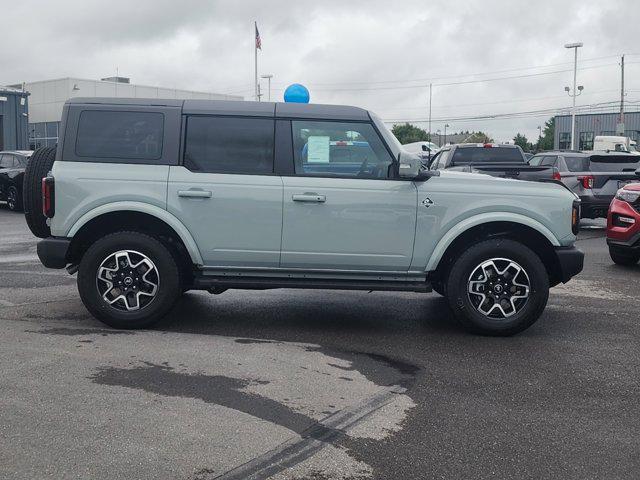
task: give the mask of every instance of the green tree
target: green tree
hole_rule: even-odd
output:
[[[555,117],[551,117],[545,124],[542,136],[539,140],[537,147],[537,151],[548,150],[552,150],[554,147],[555,123]]]
[[[518,133],[517,134],[513,139],[514,140],[514,144],[520,146],[525,152],[530,150],[530,145],[525,135]]]
[[[465,141],[469,143],[490,143],[494,142],[493,138],[492,138],[485,133],[481,131],[477,131],[479,132],[474,132],[469,135]]]
[[[431,141],[428,133],[424,130],[414,125],[407,123],[403,124],[397,124],[392,127],[392,132],[400,142],[401,144],[405,144],[410,143],[421,141]]]

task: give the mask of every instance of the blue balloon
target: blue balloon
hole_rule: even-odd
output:
[[[291,103],[309,103],[310,98],[310,94],[308,89],[304,86],[296,83],[288,86],[284,93],[284,101]]]

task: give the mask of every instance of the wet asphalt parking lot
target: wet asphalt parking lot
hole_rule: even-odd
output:
[[[623,479],[640,478],[640,267],[616,267],[608,258],[602,222],[592,222],[580,233],[578,245],[586,254],[585,270],[570,283],[553,289],[544,315],[532,328],[513,338],[488,338],[469,335],[453,323],[444,300],[436,294],[284,290],[262,291],[229,291],[216,296],[205,293],[187,293],[164,322],[155,330],[128,332],[111,330],[93,319],[82,306],[76,291],[75,278],[62,271],[44,269],[36,259],[35,244],[22,216],[0,208],[0,479],[273,479],[590,478]]]

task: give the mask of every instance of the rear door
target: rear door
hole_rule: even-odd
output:
[[[417,190],[413,182],[395,179],[393,159],[373,125],[367,122],[353,122],[292,120],[294,175],[283,176],[284,192],[281,267],[344,272],[356,271],[371,274],[378,272],[406,273],[411,263],[415,231],[417,204]]]
[[[167,200],[168,210],[180,219],[194,237],[206,267],[279,267],[282,226],[282,179],[274,173],[274,120],[272,115],[266,118],[213,115],[188,115],[185,120],[184,152],[182,165],[170,167]]]

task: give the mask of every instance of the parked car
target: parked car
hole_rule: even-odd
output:
[[[22,188],[25,169],[29,158],[33,152],[29,151],[0,151],[0,200],[5,202],[10,210],[17,211],[21,210],[22,206]]]
[[[531,159],[529,163],[534,166],[544,166],[554,168],[554,177],[581,198],[581,214],[583,218],[606,218],[609,206],[619,188],[626,184],[640,179],[640,156],[624,153],[589,152],[567,151],[551,151],[538,154]]]
[[[416,154],[424,160],[429,161],[440,149],[435,143],[426,141],[421,141],[404,144],[403,143],[402,148],[408,152]]]
[[[449,170],[478,173],[504,178],[535,181],[544,180],[551,180],[553,176],[553,169],[548,167],[532,166],[527,163],[524,153],[519,146],[510,144],[481,144],[472,143],[468,144],[459,144],[443,147],[440,151],[432,160],[429,169],[434,170]]]
[[[640,259],[640,183],[632,183],[626,185],[617,192],[609,208],[607,220],[607,241],[611,258],[616,264],[629,265],[637,263]]]
[[[44,147],[34,153],[25,177],[25,215],[32,232],[41,238],[37,251],[44,266],[77,272],[79,295],[89,312],[116,329],[150,327],[166,314],[183,291],[196,288],[218,294],[229,288],[250,289],[291,288],[378,290],[429,292],[433,289],[446,296],[455,317],[470,331],[494,335],[513,335],[534,323],[545,308],[550,287],[568,280],[582,270],[583,254],[575,248],[580,202],[561,185],[495,179],[485,175],[422,169],[419,157],[406,152],[377,115],[357,107],[260,102],[75,98],[64,104],[58,148]],[[359,138],[366,146],[352,146],[359,155],[348,159],[336,155],[341,148],[331,143],[346,138]]]

